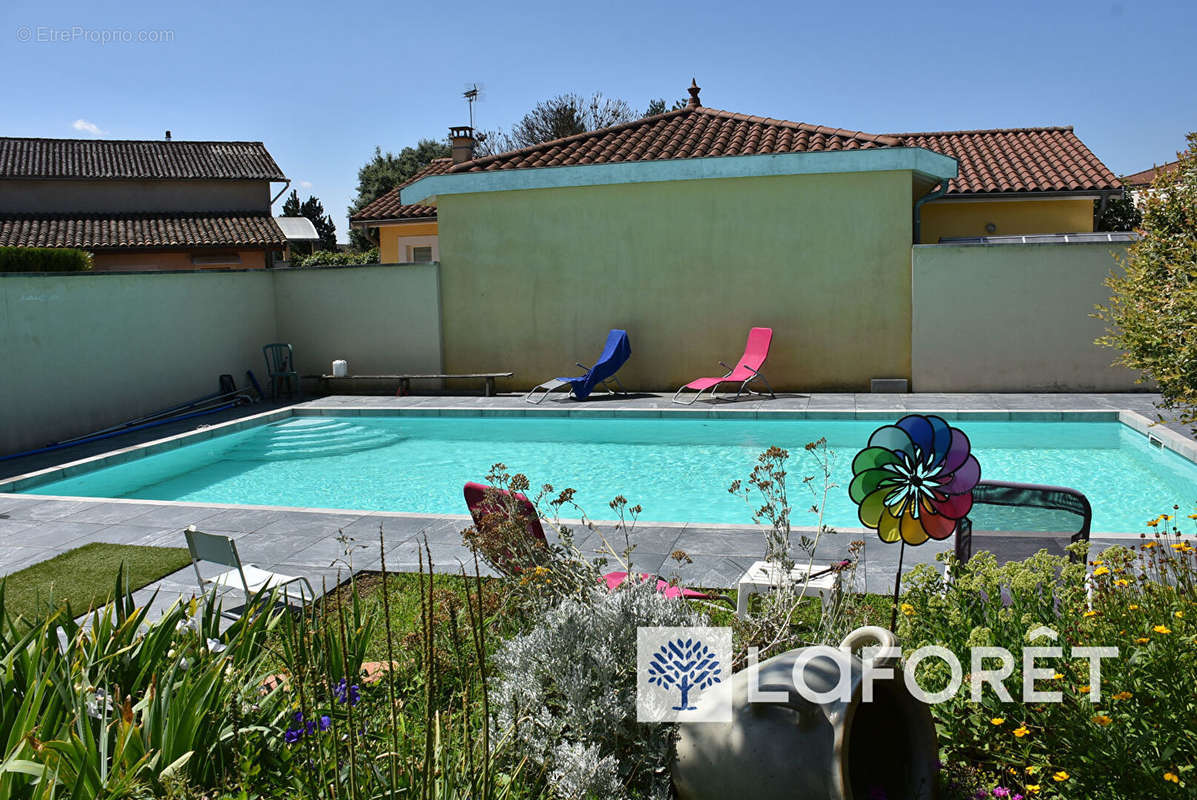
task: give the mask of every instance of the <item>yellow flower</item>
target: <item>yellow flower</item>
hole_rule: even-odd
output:
[[[1149,641],[1149,639],[1144,637],[1139,637],[1135,639],[1135,643],[1140,644],[1147,644]]]
[[[1022,738],[1028,735],[1031,732],[1024,725],[1020,725],[1019,727],[1012,731],[1013,735],[1017,738]]]
[[[1188,515],[1188,518],[1193,519],[1197,519],[1197,514],[1192,514]]]
[[[1158,542],[1151,541],[1143,544],[1142,547],[1144,549],[1151,549],[1158,546]]]
[[[1130,604],[1128,607],[1129,610],[1139,610],[1140,606],[1137,604]]]
[[[1078,691],[1083,694],[1089,694],[1091,691],[1091,686],[1086,685],[1078,687]]]
[[[1176,543],[1171,545],[1171,548],[1178,551],[1187,549],[1185,543]]]
[[[1165,771],[1164,776],[1164,780],[1179,784],[1179,776],[1171,771]]]
[[[1168,515],[1164,514],[1166,515],[1161,515],[1161,519],[1164,520],[1170,520],[1172,519],[1172,515]]]
[[[907,616],[912,616],[915,612],[914,606],[908,603],[902,603],[900,607],[903,614]]]
[[[1053,779],[1057,782],[1063,782],[1068,780],[1070,776],[1066,771],[1060,770],[1053,775]]]
[[[1083,615],[1086,619],[1097,615],[1097,611],[1091,609],[1086,611]]]
[[[1146,525],[1149,527],[1153,528],[1157,527],[1160,521],[1159,519],[1155,519],[1147,522]]]
[[[1114,584],[1120,587],[1125,587],[1129,585],[1129,581],[1125,579],[1117,579]]]
[[[1158,634],[1165,635],[1170,634],[1172,631],[1164,625],[1160,624],[1153,627],[1153,631]]]
[[[1100,576],[1109,574],[1110,572],[1109,568],[1103,565],[1094,570],[1094,576]]]
[[[1039,784],[1027,784],[1025,787],[1026,792],[1029,794],[1038,794],[1041,788]]]
[[[1103,727],[1110,725],[1112,723],[1112,719],[1108,716],[1100,714],[1092,717],[1092,721],[1096,724]]]
[[[1056,680],[1062,679],[1065,677],[1062,673],[1057,672],[1051,677]]]
[[[1005,721],[1005,719],[1000,717],[995,717],[990,719],[991,725],[998,726],[1002,725]]]
[[[1033,765],[1028,765],[1025,770],[1028,775],[1034,774],[1038,768]]]
[[[1122,691],[1113,695],[1113,699],[1118,700],[1124,700],[1129,699],[1134,695],[1128,691]]]

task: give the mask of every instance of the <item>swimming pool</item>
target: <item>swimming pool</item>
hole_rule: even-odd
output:
[[[731,480],[746,478],[761,452],[773,444],[790,450],[794,525],[814,524],[806,509],[813,500],[799,479],[818,471],[804,444],[825,437],[835,461],[835,489],[826,508],[828,523],[846,528],[859,525],[846,488],[851,478],[851,459],[882,421],[839,419],[580,418],[535,417],[295,416],[66,478],[21,488],[33,494],[434,513],[465,513],[460,487],[468,480],[480,480],[496,461],[529,476],[533,486],[545,483],[576,488],[578,502],[593,519],[609,518],[608,500],[620,494],[643,507],[642,521],[749,523],[753,507],[726,492]],[[1143,435],[1118,422],[996,422],[959,420],[952,423],[969,434],[984,478],[1071,486],[1084,492],[1093,503],[1095,532],[1139,532],[1145,521],[1178,505],[1188,513],[1197,501],[1197,465],[1171,451],[1151,447]]]

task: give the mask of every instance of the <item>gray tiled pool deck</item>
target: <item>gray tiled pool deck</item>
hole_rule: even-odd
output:
[[[352,570],[379,570],[380,542],[389,570],[416,571],[420,543],[426,538],[438,571],[455,571],[473,562],[459,535],[468,522],[466,515],[432,515],[253,506],[0,494],[0,576],[90,542],[184,546],[182,530],[188,525],[234,537],[244,560],[271,570],[308,578],[317,587],[335,585]],[[916,411],[986,419],[1060,419],[1062,415],[1097,414],[1095,418],[1116,419],[1118,411],[1133,411],[1154,421],[1156,394],[993,394],[937,395],[826,394],[780,396],[776,399],[697,404],[685,413],[762,417],[778,412],[803,412],[814,419],[833,412],[872,419]],[[676,577],[692,586],[729,587],[764,550],[762,531],[751,525],[639,524],[632,535],[634,568]],[[488,398],[456,396],[333,396],[296,404],[298,413],[384,413],[385,409],[419,410],[427,414],[573,412],[650,416],[684,410],[662,395],[643,395],[584,404],[554,400],[532,407],[516,395]],[[879,593],[891,588],[898,550],[857,529],[823,537],[816,558],[825,562],[844,556],[851,540],[866,541],[862,588]],[[138,601],[147,602],[157,591],[157,606],[197,592],[193,574],[189,567],[137,592]],[[0,478],[15,476],[103,451],[94,447],[87,452],[60,451],[53,460],[44,456],[4,462]],[[983,545],[1003,559],[1025,557],[1044,544],[1043,539],[988,537]],[[950,544],[934,542],[906,550],[905,569],[934,558]],[[579,547],[590,554],[602,551],[601,532],[611,537],[611,526],[600,524],[598,532],[577,527]],[[164,433],[144,432],[108,440],[107,450],[135,446]],[[1096,546],[1134,541],[1127,537],[1094,534]],[[1172,424],[1171,430],[1186,437],[1185,446],[1194,445],[1187,428]],[[263,412],[262,405],[242,410],[244,416]],[[689,557],[679,562],[670,556],[679,549]]]

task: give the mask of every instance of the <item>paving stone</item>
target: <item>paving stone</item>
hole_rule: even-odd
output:
[[[155,506],[124,503],[101,502],[93,504],[88,504],[80,510],[59,518],[63,521],[91,523],[114,524],[127,522],[152,512]]]
[[[89,541],[107,526],[93,523],[77,523],[65,522],[54,519],[45,521],[7,533],[0,529],[0,547],[12,545],[20,545],[47,548],[64,548],[68,546],[78,546]]]
[[[231,508],[219,512],[205,519],[202,530],[211,533],[229,533],[238,534],[251,533],[258,530],[283,517],[286,512],[270,510],[235,508]]]
[[[46,521],[61,519],[99,504],[97,501],[81,500],[51,499],[30,505],[22,506],[7,512],[10,518]]]
[[[177,528],[180,532],[190,525],[194,524],[202,530],[204,521],[227,510],[219,507],[192,506],[186,505],[164,505],[152,504],[147,507],[151,509],[147,514],[139,515],[126,521],[128,525],[143,525],[160,529]]]
[[[0,575],[8,575],[57,555],[63,551],[53,548],[45,548],[21,546],[5,546],[0,552]]]

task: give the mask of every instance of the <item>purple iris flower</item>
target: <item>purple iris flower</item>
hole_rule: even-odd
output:
[[[347,703],[351,706],[356,706],[360,701],[360,693],[358,684],[349,685],[343,677],[334,689],[334,693],[338,702]]]
[[[284,741],[289,744],[294,744],[302,737],[302,731],[298,729],[287,729],[284,734]]]
[[[326,715],[322,715],[319,720],[319,730],[324,731],[328,730],[332,724],[330,717]]]

